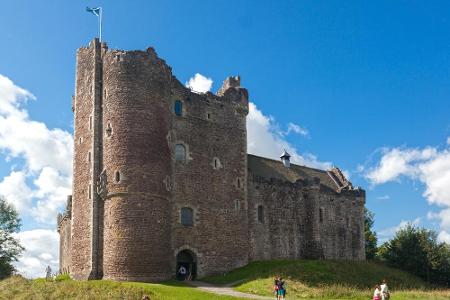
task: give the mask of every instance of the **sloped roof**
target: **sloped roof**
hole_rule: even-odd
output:
[[[324,185],[332,189],[337,191],[339,188],[330,176],[327,171],[303,166],[296,165],[291,163],[289,168],[284,166],[281,161],[274,160],[249,154],[248,155],[248,168],[251,173],[257,176],[269,179],[273,178],[294,183],[299,179],[312,181],[314,177],[319,178],[322,185]]]

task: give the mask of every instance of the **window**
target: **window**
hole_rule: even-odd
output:
[[[241,179],[239,178],[237,178],[237,187],[240,188],[242,187],[241,183]]]
[[[181,207],[181,224],[184,226],[193,226],[193,213],[194,215],[192,208],[187,207],[183,207],[182,209]]]
[[[115,174],[115,180],[117,183],[120,182],[121,178],[120,172],[118,171],[116,171]]]
[[[264,223],[264,207],[261,205],[260,204],[257,208],[257,214],[258,222],[263,223]]]
[[[106,133],[107,137],[110,137],[112,134],[112,128],[110,123],[107,124]]]
[[[241,207],[240,202],[239,200],[235,200],[234,202],[235,210],[239,211]]]
[[[178,100],[175,101],[174,109],[175,113],[177,116],[181,116],[182,114],[183,109],[183,105],[182,101]]]
[[[214,158],[213,161],[213,168],[215,169],[219,169],[221,166],[220,160],[218,158]]]
[[[324,210],[325,209],[321,208],[319,210],[319,219],[320,223],[323,223],[324,217]]]
[[[186,160],[186,147],[182,144],[176,144],[175,149],[175,160],[181,162],[185,162]]]
[[[92,116],[90,116],[89,119],[89,130],[92,130]]]
[[[92,188],[91,184],[89,184],[88,189],[88,199],[91,199],[92,197],[92,190],[91,192]]]
[[[91,162],[91,153],[89,150],[88,155],[88,162]]]

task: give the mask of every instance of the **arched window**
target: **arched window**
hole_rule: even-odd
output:
[[[177,116],[181,116],[182,114],[183,109],[183,105],[182,101],[178,100],[176,100],[174,106],[174,111]]]
[[[194,212],[193,214],[193,209],[188,207],[185,207],[181,208],[181,224],[185,226],[193,226],[193,218]]]
[[[120,182],[121,178],[121,175],[119,171],[116,171],[115,174],[115,180],[117,183]]]
[[[175,160],[181,162],[185,162],[186,160],[186,147],[182,144],[176,144],[175,149]]]
[[[257,208],[257,214],[258,222],[263,223],[264,223],[264,207],[261,205],[260,204]]]

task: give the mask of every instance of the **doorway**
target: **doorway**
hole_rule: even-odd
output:
[[[176,276],[177,280],[183,281],[186,280],[194,280],[196,277],[197,262],[195,254],[192,251],[188,250],[182,250],[177,254],[176,261]]]

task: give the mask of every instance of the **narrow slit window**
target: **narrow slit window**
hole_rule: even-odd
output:
[[[89,184],[88,189],[88,199],[91,199],[92,197],[92,188],[91,184]]]
[[[258,222],[260,223],[264,223],[264,206],[260,205],[257,208],[257,214]]]
[[[116,171],[115,174],[115,180],[117,183],[121,181],[121,175],[119,171]]]
[[[89,150],[88,155],[88,162],[91,162],[91,153]]]
[[[92,130],[92,116],[90,116],[89,119],[89,129]]]
[[[321,208],[319,210],[319,219],[320,223],[323,223],[324,217],[324,210],[325,209]]]
[[[174,109],[175,113],[177,116],[181,116],[182,115],[183,105],[182,101],[178,100],[175,101]]]
[[[241,207],[240,202],[239,200],[235,200],[234,205],[235,203],[235,210],[238,211],[239,211]]]
[[[107,137],[110,137],[112,134],[112,128],[110,123],[107,124],[106,133]]]
[[[193,217],[194,213],[192,208],[187,207],[183,207],[182,209],[181,207],[181,217],[180,215],[181,220],[181,224],[184,226],[193,226]]]
[[[214,158],[213,161],[213,168],[215,169],[219,169],[221,167],[221,163],[219,159],[218,158]]]

